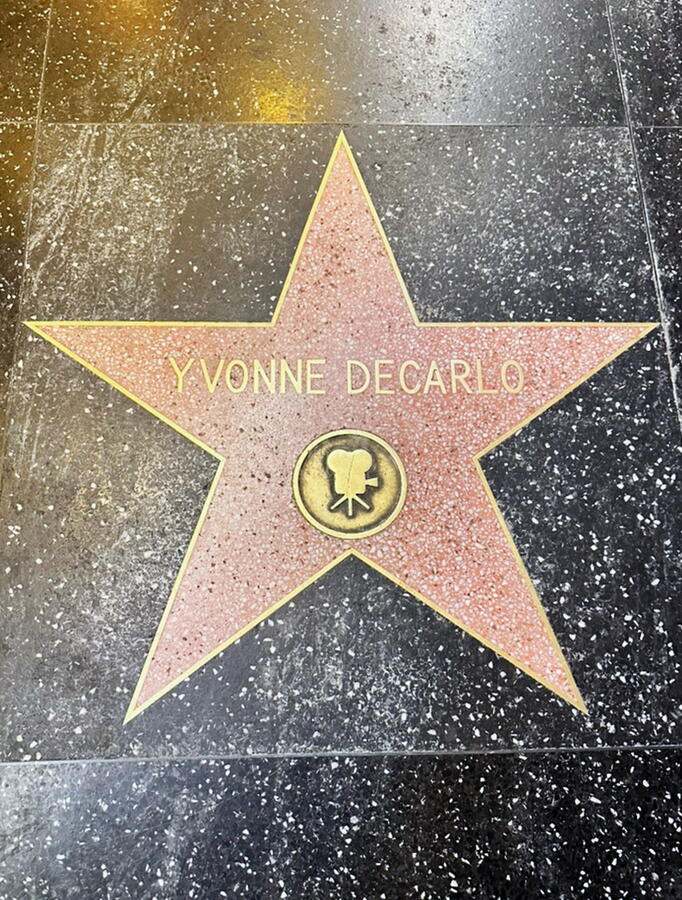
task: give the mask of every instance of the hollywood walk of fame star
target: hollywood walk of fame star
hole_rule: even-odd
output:
[[[348,144],[341,134],[328,165],[271,323],[26,322],[33,330],[220,460],[216,474],[130,703],[126,720],[135,716],[350,553],[355,554],[583,712],[584,703],[482,471],[479,458],[651,331],[652,323],[433,323],[419,322]],[[292,474],[320,435],[347,431],[375,436],[396,454],[396,466],[404,467],[407,490],[380,528],[348,536],[318,527],[292,493]],[[355,484],[337,496],[338,514],[366,514],[374,477],[371,450],[341,449],[335,460],[340,485]],[[269,361],[278,361],[279,382],[268,384]],[[357,363],[349,380],[349,359]],[[259,365],[260,385],[252,366]]]

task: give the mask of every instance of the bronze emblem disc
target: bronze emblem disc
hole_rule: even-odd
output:
[[[394,449],[381,438],[364,431],[345,429],[324,434],[316,438],[302,451],[295,465],[293,476],[293,493],[298,508],[307,521],[325,534],[344,539],[362,538],[376,533],[389,526],[403,508],[406,492],[406,477],[403,465]]]

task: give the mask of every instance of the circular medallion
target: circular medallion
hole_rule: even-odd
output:
[[[302,451],[295,465],[293,476],[293,493],[298,508],[307,521],[325,534],[344,539],[362,538],[376,533],[387,527],[399,513],[404,503],[406,491],[406,476],[402,463],[393,448],[380,438],[367,432],[354,430],[339,430],[320,435]]]

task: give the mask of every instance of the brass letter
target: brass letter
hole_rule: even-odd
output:
[[[245,390],[248,382],[248,368],[246,364],[243,360],[236,359],[230,361],[225,369],[225,380],[228,390],[232,393],[240,393]],[[234,367],[239,367],[242,372],[242,383],[237,387],[232,384],[232,372]]]
[[[459,383],[467,393],[472,393],[472,387],[465,381],[471,376],[471,369],[469,363],[464,360],[458,359],[450,359],[451,388],[453,393],[457,393],[457,384]],[[462,367],[463,371],[461,374],[457,374],[455,370],[456,365]]]
[[[270,372],[268,376],[259,360],[254,360],[254,368],[253,377],[255,394],[260,393],[260,381],[262,380],[265,384],[267,390],[270,394],[275,392],[275,372],[274,370],[275,362],[272,358],[269,363]]]
[[[501,379],[504,389],[511,394],[516,394],[520,393],[524,386],[525,380],[525,376],[523,368],[520,363],[514,360],[506,360],[501,367]],[[510,367],[516,369],[517,382],[515,386],[510,384],[507,377],[507,372]]]
[[[280,361],[280,394],[286,393],[286,377],[290,380],[297,394],[301,394],[302,390],[302,363],[301,359],[297,359],[296,364],[296,375],[294,375],[286,360],[282,358]]]
[[[220,360],[216,369],[215,374],[211,379],[209,375],[206,364],[203,358],[200,358],[200,365],[208,391],[213,394],[216,389],[218,381],[222,372],[224,365],[224,359]]]
[[[432,361],[430,365],[424,389],[424,394],[428,394],[431,387],[437,386],[443,395],[447,393],[445,385],[443,381],[441,373],[436,362]]]
[[[405,372],[408,367],[413,367],[418,373],[420,369],[419,364],[412,360],[406,360],[401,365],[399,371],[399,381],[402,391],[409,395],[412,394],[418,393],[420,389],[420,383],[418,382],[412,387],[408,386],[405,379]]]
[[[311,383],[315,380],[324,379],[324,372],[313,372],[312,367],[315,365],[320,365],[324,366],[326,363],[326,359],[308,359],[306,362],[306,393],[310,395],[324,395],[326,392],[324,388],[313,388]]]
[[[395,393],[394,388],[382,388],[380,383],[384,380],[393,378],[393,372],[380,372],[380,366],[394,366],[394,361],[387,359],[374,360],[375,380],[375,393],[379,395],[390,395]]]
[[[362,362],[355,360],[347,360],[347,391],[348,395],[363,393],[368,387],[370,380],[370,372],[367,366]],[[352,367],[354,366],[360,368],[365,376],[365,380],[363,385],[357,388],[353,387],[353,378]]]
[[[482,367],[480,359],[476,360],[477,389],[478,394],[495,394],[499,393],[497,388],[485,388],[483,382],[483,376]]]
[[[176,375],[177,379],[177,392],[179,393],[183,392],[183,383],[184,377],[194,362],[193,358],[189,360],[182,370],[179,368],[174,358],[169,356],[168,360]]]

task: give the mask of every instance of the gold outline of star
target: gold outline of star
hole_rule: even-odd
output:
[[[658,322],[423,322],[419,319],[373,202],[344,133],[340,131],[314,199],[271,319],[265,322],[99,321],[24,321],[27,327],[78,363],[216,459],[219,463],[134,690],[124,720],[126,724],[259,624],[348,557],[355,557],[456,625],[465,632],[585,714],[587,709],[529,575],[481,466],[482,458],[594,375],[657,327]],[[414,588],[400,580],[355,549],[349,549],[340,554],[190,667],[138,707],[137,701],[160,638],[164,629],[222,473],[226,458],[211,447],[129,391],[45,332],[44,328],[103,326],[128,327],[183,327],[270,328],[275,327],[321,198],[338,154],[343,149],[346,153],[385,249],[415,325],[421,328],[495,328],[572,326],[577,327],[637,327],[645,330],[590,371],[474,455],[473,461],[486,493],[570,684],[574,688],[577,700],[557,688],[454,617],[449,615]]]

